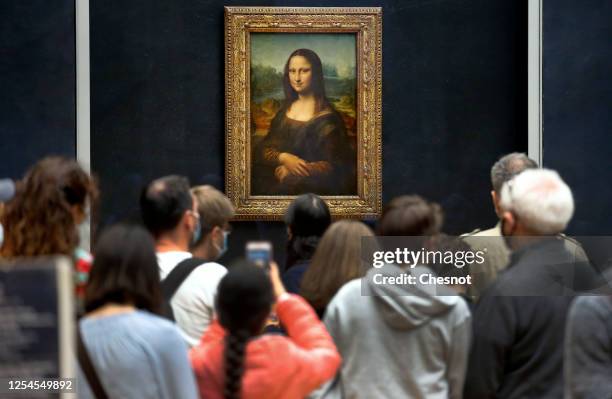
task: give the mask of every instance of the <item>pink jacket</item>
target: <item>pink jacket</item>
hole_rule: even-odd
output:
[[[334,376],[340,364],[341,360],[331,337],[312,309],[301,297],[294,295],[285,295],[278,301],[276,308],[276,313],[287,331],[288,337],[277,335],[265,335],[248,342],[245,353],[245,371],[242,378],[241,399],[302,399],[319,386]],[[201,399],[223,399],[225,373],[223,363],[225,329],[215,320],[204,334],[199,345],[190,351],[191,363],[196,375]]]

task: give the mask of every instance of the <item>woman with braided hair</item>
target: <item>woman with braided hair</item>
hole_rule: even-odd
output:
[[[192,349],[190,355],[192,366],[195,372],[201,397],[208,399],[300,399],[334,376],[341,360],[331,338],[311,307],[300,297],[287,293],[281,282],[276,264],[271,264],[269,275],[263,270],[246,261],[231,268],[219,284],[216,303],[218,317],[204,334],[200,344]],[[260,335],[273,306],[280,321],[286,329],[288,336],[274,335]]]

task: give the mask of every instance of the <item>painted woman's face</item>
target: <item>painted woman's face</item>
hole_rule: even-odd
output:
[[[290,59],[288,70],[291,87],[299,94],[307,93],[310,90],[312,78],[312,66],[305,57],[297,55]]]

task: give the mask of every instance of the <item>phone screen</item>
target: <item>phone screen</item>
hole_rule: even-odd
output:
[[[246,254],[247,258],[258,266],[267,269],[269,268],[269,264],[271,260],[271,247],[270,243],[266,242],[255,242],[253,243],[248,243],[246,249]]]

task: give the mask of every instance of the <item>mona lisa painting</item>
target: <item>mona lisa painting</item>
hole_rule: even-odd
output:
[[[379,8],[246,8],[226,7],[226,192],[235,205],[237,220],[280,219],[290,201],[298,195],[311,192],[324,196],[334,217],[360,217],[379,216],[381,196],[381,20]]]
[[[251,39],[251,115],[255,128],[251,140],[252,164],[251,191],[253,195],[297,195],[308,192],[324,195],[357,195],[355,124],[355,34],[252,34]]]

